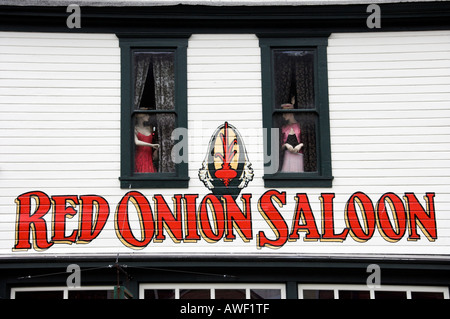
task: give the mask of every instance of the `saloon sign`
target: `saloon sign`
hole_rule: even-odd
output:
[[[237,129],[225,121],[214,133],[210,141],[205,159],[199,171],[199,178],[211,192],[204,196],[197,194],[175,194],[170,198],[159,193],[149,197],[136,190],[127,192],[114,207],[101,195],[49,195],[42,191],[29,191],[18,196],[15,200],[17,210],[15,236],[13,251],[18,251],[34,249],[39,251],[46,250],[57,244],[88,244],[96,240],[107,228],[107,222],[113,218],[115,235],[123,245],[134,250],[143,249],[157,243],[172,241],[176,243],[194,243],[205,241],[212,244],[222,241],[229,244],[236,240],[241,240],[247,245],[254,245],[257,249],[282,248],[287,242],[298,241],[302,236],[304,241],[327,242],[331,241],[342,242],[350,240],[363,243],[372,239],[377,232],[387,241],[395,243],[404,238],[409,241],[426,240],[432,242],[438,239],[435,212],[435,194],[431,192],[421,194],[423,201],[416,193],[408,192],[401,195],[388,191],[375,201],[363,192],[356,192],[348,196],[344,209],[336,211],[334,203],[335,193],[321,193],[318,199],[320,203],[320,212],[313,212],[310,198],[307,193],[288,193],[284,190],[270,189],[259,195],[242,192],[253,178],[253,170],[247,156],[244,143]],[[267,227],[263,229],[254,228],[254,219],[263,220]],[[287,201],[295,200],[295,207],[290,211],[286,211]],[[345,219],[345,227],[335,225],[336,218]],[[67,220],[78,219],[77,227],[69,227]],[[138,224],[130,222],[137,216]]]
[[[209,194],[200,199],[198,194],[174,195],[172,208],[162,195],[153,195],[153,206],[147,197],[137,191],[131,191],[125,194],[115,209],[114,220],[116,235],[124,245],[133,249],[142,249],[154,242],[159,242],[167,240],[166,232],[174,242],[195,242],[202,240],[212,243],[222,240],[233,241],[239,236],[244,242],[255,242],[257,248],[269,247],[276,248],[282,247],[287,241],[295,241],[299,239],[299,232],[305,232],[304,241],[343,241],[350,239],[360,242],[366,242],[372,238],[376,230],[389,242],[396,242],[406,236],[408,240],[420,240],[419,228],[429,241],[435,241],[437,237],[434,203],[434,193],[426,193],[422,204],[414,193],[405,193],[403,199],[394,193],[386,193],[374,204],[371,198],[361,192],[354,193],[349,198],[344,211],[338,214],[344,214],[347,227],[342,229],[336,229],[334,222],[335,214],[333,200],[335,195],[331,193],[322,193],[320,197],[321,205],[321,220],[316,220],[311,209],[308,195],[304,193],[295,194],[296,206],[290,219],[284,218],[280,211],[286,203],[287,195],[285,191],[269,190],[257,199],[258,212],[253,212],[251,208],[252,194],[241,194],[241,205],[230,195],[220,195]],[[34,249],[45,250],[56,244],[89,243],[99,236],[110,216],[111,207],[103,197],[95,195],[64,195],[50,196],[38,190],[19,195],[16,200],[17,210],[16,236],[14,250]],[[258,231],[256,238],[253,238],[252,216],[260,213],[272,230],[270,234],[265,231]],[[139,218],[140,229],[131,229],[129,221],[129,203],[132,203]],[[66,220],[77,215],[79,220],[79,229],[73,229],[67,235]],[[44,218],[48,214],[52,214],[52,222],[48,223]],[[394,218],[388,216],[388,206]],[[362,214],[362,219],[358,215],[357,210]]]

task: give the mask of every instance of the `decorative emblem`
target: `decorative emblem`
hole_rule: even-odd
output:
[[[206,187],[216,195],[231,195],[236,198],[242,189],[247,186],[249,182],[253,179],[253,170],[249,161],[245,147],[240,134],[235,127],[226,122],[218,127],[212,136],[208,146],[208,150],[199,173],[199,177]]]

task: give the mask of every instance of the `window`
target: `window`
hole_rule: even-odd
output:
[[[286,298],[284,285],[278,284],[142,284],[140,287],[140,298],[143,299],[284,299]]]
[[[120,36],[122,89],[121,94],[121,175],[120,179],[122,188],[173,188],[188,187],[188,163],[184,158],[187,154],[187,143],[186,139],[187,125],[187,63],[186,59],[187,38],[180,38],[160,39],[148,38],[140,39]]]
[[[326,54],[327,38],[292,39],[272,38],[260,38],[262,65],[263,126],[266,136],[264,145],[266,157],[264,161],[265,168],[264,175],[264,182],[266,187],[332,187],[330,138],[328,99],[327,60]]]
[[[89,287],[75,288],[70,288],[66,287],[31,287],[11,288],[11,299],[80,299],[114,299],[114,287],[108,286]]]
[[[307,285],[298,285],[300,299],[449,299],[449,290],[445,287],[408,286],[383,285],[379,288],[370,288],[366,285],[320,285],[309,284]]]

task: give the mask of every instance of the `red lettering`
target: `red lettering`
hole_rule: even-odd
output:
[[[333,216],[334,212],[333,201],[335,195],[331,193],[325,193],[327,194],[322,194],[319,198],[321,202],[322,224],[322,232],[321,241],[334,241],[341,242],[345,240],[349,231],[347,227],[339,234],[335,233],[334,217]]]
[[[279,248],[285,244],[288,238],[288,227],[283,217],[273,204],[272,199],[281,207],[286,204],[286,192],[281,193],[275,190],[269,190],[262,195],[258,203],[258,208],[261,214],[269,225],[276,236],[276,239],[268,239],[263,231],[259,232],[257,237],[257,247],[260,248],[267,246],[273,248]]]
[[[184,207],[185,229],[185,237],[184,242],[195,242],[201,239],[198,233],[197,226],[196,200],[198,197],[198,195],[194,194],[195,195],[189,194],[184,196],[183,201]]]
[[[260,230],[257,235],[257,247],[281,248],[287,241],[297,241],[300,237],[300,232],[304,232],[304,241],[344,241],[349,233],[357,242],[365,242],[373,237],[376,225],[380,234],[386,241],[397,242],[403,238],[408,227],[409,231],[408,240],[415,241],[420,239],[418,227],[430,242],[437,239],[434,193],[425,193],[425,204],[421,204],[414,193],[405,193],[403,202],[402,198],[391,192],[382,195],[376,204],[375,208],[370,198],[362,192],[355,192],[346,203],[344,215],[346,226],[341,232],[335,228],[334,211],[334,202],[335,194],[325,193],[320,195],[322,224],[320,233],[308,197],[307,193],[297,193],[295,197],[296,202],[291,231],[280,209],[286,204],[286,193],[275,190],[268,190],[259,198],[258,209],[273,233],[266,229]],[[211,193],[204,197],[197,209],[197,194],[183,195],[178,194],[172,197],[173,209],[160,194],[153,196],[155,217],[148,199],[138,191],[130,191],[122,197],[116,208],[114,226],[118,238],[125,246],[135,249],[144,249],[154,238],[155,242],[164,242],[167,233],[175,243],[186,242],[196,242],[202,238],[211,243],[221,240],[232,241],[239,235],[244,242],[253,240],[253,233],[251,207],[252,194],[241,194],[242,206],[238,205],[236,198],[230,195],[217,196]],[[49,197],[44,192],[34,191],[19,195],[15,200],[17,206],[15,240],[13,250],[27,250],[31,248],[38,250],[46,250],[56,243],[89,243],[100,235],[108,220],[110,211],[108,202],[102,197],[94,195],[62,195]],[[70,221],[79,211],[78,221],[72,221],[73,229],[69,231]],[[53,214],[46,217],[51,207]]]
[[[307,232],[304,238],[304,241],[317,241],[320,237],[316,224],[307,195],[303,193],[301,194],[297,194],[295,198],[296,202],[296,209],[295,214],[293,219],[292,230],[288,240],[294,241],[300,238],[298,232],[301,231]],[[302,223],[300,226],[300,219]]]
[[[33,238],[32,242],[35,250],[43,250],[47,249],[53,245],[53,243],[47,240],[47,225],[45,220],[43,217],[47,214],[50,209],[51,203],[50,198],[43,192],[35,191],[37,192],[31,192],[25,193],[17,197],[15,201],[17,206],[16,234],[14,250],[27,250],[31,248],[31,235]],[[36,206],[32,214],[32,198]]]
[[[353,239],[360,242],[364,242],[368,240],[373,236],[375,229],[376,220],[375,219],[375,214],[372,201],[367,195],[361,192],[355,192],[350,198],[347,203],[345,211],[345,219],[351,235]],[[357,204],[360,210],[362,218],[364,225],[364,230],[357,213],[357,209],[356,204]]]
[[[409,222],[409,235],[408,240],[411,241],[421,239],[417,231],[417,226],[419,226],[426,237],[430,241],[435,241],[437,238],[437,233],[435,216],[434,199],[435,193],[427,193],[424,197],[426,204],[426,209],[420,204],[414,193],[405,193],[404,198],[407,204],[407,211]]]
[[[69,236],[66,236],[66,218],[73,218],[77,213],[74,207],[78,204],[78,197],[74,195],[64,195],[62,196],[52,196],[53,210],[53,234],[52,239],[54,243],[66,243],[71,244],[75,242],[77,237],[77,230],[73,230]],[[69,204],[69,206],[66,205]]]
[[[146,197],[138,191],[131,191],[123,196],[116,209],[115,228],[117,236],[122,243],[128,247],[136,249],[141,249],[146,247],[150,242],[154,234],[154,223],[152,211],[149,203]],[[136,210],[139,221],[141,234],[141,239],[136,238],[133,233],[130,226],[128,205],[130,201],[133,204]]]
[[[249,242],[253,237],[252,225],[251,212],[250,204],[251,194],[244,194],[240,197],[244,205],[244,212],[240,209],[231,195],[223,195],[222,199],[224,207],[224,211],[226,212],[227,224],[225,240],[234,240],[236,237],[233,232],[233,228],[235,228],[244,242]]]
[[[202,236],[206,241],[211,243],[219,241],[224,235],[225,223],[224,212],[223,207],[220,201],[216,196],[212,194],[207,194],[204,198],[201,203],[199,213],[200,229]],[[214,226],[211,226],[210,219],[208,213],[208,207],[210,208],[211,212],[212,221]]]
[[[182,226],[182,222],[181,201],[182,195],[175,195],[173,199],[174,205],[175,217],[172,212],[168,206],[164,198],[160,195],[155,195],[153,199],[155,203],[155,214],[157,222],[156,229],[157,233],[155,237],[155,241],[162,242],[166,238],[163,232],[164,227],[165,228],[174,242],[179,243],[183,238]]]
[[[107,201],[102,197],[94,195],[85,195],[80,197],[80,206],[79,235],[77,243],[89,243],[98,236],[104,227],[108,219],[110,211],[109,205]]]
[[[390,242],[396,242],[401,239],[404,235],[406,231],[406,215],[404,206],[402,200],[396,195],[392,193],[385,193],[380,199],[377,204],[377,223],[380,233],[384,239]],[[393,219],[393,223],[391,222],[386,204],[386,201],[392,213]]]

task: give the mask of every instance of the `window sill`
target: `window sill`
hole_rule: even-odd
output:
[[[119,177],[121,189],[138,188],[189,188],[189,177],[165,176],[158,175],[160,176],[138,177]]]
[[[277,173],[279,174],[267,175],[263,175],[264,183],[264,187],[269,188],[281,188],[298,187],[302,188],[308,187],[312,187],[331,188],[332,186],[333,176],[320,176],[316,174],[312,173],[301,173],[297,174],[293,173]]]

